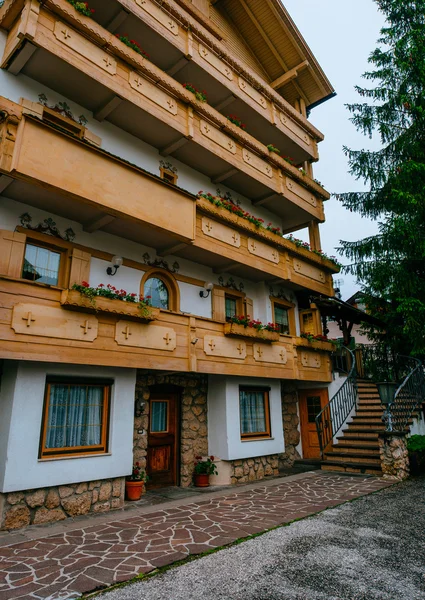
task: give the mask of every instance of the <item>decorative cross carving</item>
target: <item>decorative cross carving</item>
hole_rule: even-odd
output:
[[[176,23],[170,20],[169,22],[168,20],[169,27],[172,31],[174,29],[176,24],[174,24]]]
[[[168,346],[172,338],[171,337],[168,332],[167,332],[165,336],[163,338],[165,341],[167,346]]]
[[[226,67],[224,71],[227,77],[229,77],[231,73],[231,70],[230,69]]]
[[[205,57],[209,54],[206,48],[204,47],[202,47],[201,52],[204,57]]]
[[[62,33],[65,40],[71,37],[71,35],[68,30],[69,29],[64,28],[61,32]]]
[[[206,134],[210,133],[211,129],[210,128],[206,123],[203,128],[204,129],[204,133]]]
[[[255,251],[257,249],[256,245],[254,241],[251,241],[251,247],[252,251]]]
[[[244,347],[241,343],[240,343],[236,349],[237,349],[240,355],[243,353]]]
[[[245,81],[241,80],[240,81],[240,86],[244,91],[246,87],[246,85]]]
[[[31,326],[31,322],[33,322],[37,319],[33,318],[32,317],[32,312],[28,312],[27,316],[26,317],[22,317],[23,320],[26,320],[27,324],[26,322],[27,327],[29,327]]]
[[[261,96],[260,101],[260,102],[263,107],[266,106],[266,102],[263,96],[262,98]]]
[[[105,64],[106,68],[110,67],[113,64],[110,58],[111,57],[105,57],[103,60],[103,61]]]
[[[211,351],[213,351],[216,345],[214,341],[215,340],[210,340],[209,344],[208,344],[211,349]]]
[[[260,359],[263,355],[263,352],[261,348],[259,346],[257,349],[257,353]]]
[[[233,240],[236,245],[239,239],[239,237],[237,233],[235,232],[232,237]]]
[[[209,233],[211,231],[213,227],[209,221],[205,224],[205,226]]]
[[[141,79],[138,77],[137,76],[134,80],[134,82],[137,88],[141,87],[143,83]]]
[[[233,141],[231,140],[229,140],[228,145],[230,150],[233,150],[235,147],[235,145]]]
[[[123,334],[125,335],[125,339],[128,340],[130,335],[132,335],[132,333],[130,331],[130,327],[127,325],[122,333]]]
[[[269,174],[273,171],[272,170],[270,166],[266,166],[266,173]]]
[[[170,109],[174,109],[175,105],[173,100],[172,99],[168,99],[170,100],[167,100],[167,105],[168,105]]]
[[[87,320],[86,319],[83,325],[80,325],[80,328],[84,329],[84,335],[85,335],[89,332],[87,331],[93,328],[89,325],[89,321]]]
[[[276,261],[278,258],[278,252],[275,250],[273,250],[272,255],[272,256]]]
[[[284,350],[283,349],[281,350],[279,355],[282,361],[285,360],[286,356],[286,354]]]

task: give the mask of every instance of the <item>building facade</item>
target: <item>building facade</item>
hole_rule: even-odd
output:
[[[334,94],[331,86],[280,0],[93,0],[87,4],[70,0],[3,0],[0,4],[0,357],[2,361],[0,400],[0,528],[10,529],[123,506],[124,481],[136,460],[146,468],[152,486],[191,485],[195,456],[218,456],[219,482],[235,483],[261,479],[292,463],[295,457],[318,455],[313,416],[327,400],[332,379],[329,342],[308,342],[300,333],[322,334],[319,312],[309,301],[310,294],[333,296],[332,275],[339,267],[321,253],[319,225],[324,219],[323,202],[330,196],[312,174],[322,135],[307,119],[307,110]],[[311,243],[302,245],[291,233],[308,227]],[[245,327],[244,320],[275,324],[275,328]]]

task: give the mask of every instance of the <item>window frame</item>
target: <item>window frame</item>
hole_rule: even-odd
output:
[[[21,280],[34,284],[57,288],[64,288],[66,280],[69,275],[69,258],[70,254],[69,249],[63,247],[63,246],[52,243],[47,240],[41,240],[37,237],[33,236],[27,234],[25,242],[21,268],[20,275]],[[29,279],[23,277],[23,273],[27,246],[32,246],[41,248],[60,254],[58,276],[58,282],[55,284],[50,284]]]
[[[41,428],[39,450],[39,460],[47,460],[74,457],[76,458],[108,454],[110,422],[111,414],[111,401],[113,380],[87,378],[59,377],[47,377],[45,387]],[[48,417],[50,402],[50,391],[52,384],[91,386],[103,386],[103,403],[102,420],[101,443],[93,446],[81,446],[57,448],[46,448],[45,444],[46,440],[48,425]]]
[[[177,173],[174,172],[169,169],[163,168],[165,167],[160,167],[160,178],[167,182],[173,185],[177,184],[178,177]]]
[[[241,441],[251,441],[271,439],[272,438],[271,431],[270,402],[270,387],[259,386],[239,385],[239,413],[240,433]],[[261,432],[253,432],[243,433],[242,430],[241,397],[241,392],[250,392],[263,393],[265,421],[265,431]]]
[[[169,273],[161,269],[154,268],[146,271],[142,278],[140,286],[140,295],[144,297],[145,295],[145,286],[147,281],[152,278],[156,278],[161,280],[167,288],[169,297],[169,308],[167,309],[160,308],[161,311],[172,312],[179,312],[180,308],[180,292],[178,284],[175,278]]]
[[[272,319],[273,323],[276,323],[275,316],[275,307],[276,305],[287,310],[288,314],[288,319],[289,333],[287,334],[280,333],[280,336],[291,337],[296,335],[295,314],[295,304],[280,298],[270,296],[270,298],[272,309]]]
[[[154,398],[150,400],[149,419],[149,435],[157,435],[165,434],[169,433],[170,420],[169,415],[169,400],[165,398],[166,399],[158,399]],[[158,402],[166,403],[166,429],[159,431],[152,431],[152,420],[153,412],[152,407],[154,403],[160,403]]]

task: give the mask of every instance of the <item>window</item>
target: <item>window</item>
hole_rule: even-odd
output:
[[[22,278],[29,280],[52,285],[58,285],[59,281],[59,276],[61,253],[57,251],[53,251],[44,247],[31,244],[27,244],[25,250]]]
[[[278,330],[280,334],[289,335],[290,332],[289,323],[288,309],[282,305],[276,304],[274,306],[274,323],[278,325]]]
[[[259,438],[270,437],[271,433],[270,422],[269,399],[269,390],[264,388],[241,388],[239,391],[241,438]]]
[[[170,183],[175,185],[177,183],[178,175],[174,172],[168,169],[166,169],[161,167],[160,170],[160,174],[161,178]]]
[[[151,400],[151,412],[150,431],[154,433],[160,433],[168,431],[168,401]]]
[[[167,286],[163,280],[156,277],[151,277],[145,282],[144,289],[144,296],[150,296],[152,306],[163,309],[170,309],[170,304],[169,291]]]
[[[238,298],[225,294],[225,317],[226,321],[230,321],[232,317],[236,316],[238,313],[237,309],[238,305]]]
[[[83,455],[94,452],[104,454],[107,450],[107,435],[109,414],[110,392],[111,383],[56,381],[47,381],[42,431],[40,458],[68,455]]]

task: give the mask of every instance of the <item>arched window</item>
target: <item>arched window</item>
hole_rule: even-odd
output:
[[[179,289],[177,282],[171,274],[160,269],[152,269],[146,272],[141,282],[141,287],[140,294],[145,297],[150,296],[152,306],[165,310],[179,311],[180,300]]]
[[[163,309],[170,309],[170,296],[168,288],[165,282],[161,279],[157,277],[151,277],[145,282],[144,289],[144,297],[150,296],[152,306]]]

